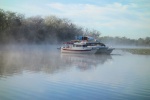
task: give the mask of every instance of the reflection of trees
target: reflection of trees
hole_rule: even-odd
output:
[[[45,49],[41,48],[40,50],[40,47],[36,48],[29,47],[25,48],[21,48],[16,46],[16,47],[12,49],[8,48],[6,49],[0,50],[0,75],[10,75],[18,73],[21,73],[26,70],[28,71],[32,71],[36,72],[43,71],[47,73],[53,73],[59,69],[63,69],[63,64],[61,64],[60,58],[60,54],[58,54],[58,52],[49,51],[49,49],[47,48]]]
[[[3,50],[0,50],[0,75],[4,76],[16,74],[22,73],[24,71],[41,72],[50,73],[52,74],[59,71],[66,70],[72,66],[78,66],[76,67],[82,70],[91,69],[89,68],[95,67],[99,64],[103,64],[106,60],[111,58],[111,56],[91,55],[64,55],[59,53],[59,52],[52,50],[50,50],[50,48],[37,47],[18,47],[16,46],[12,48],[3,48]]]
[[[107,62],[108,59],[112,59],[110,55],[88,55],[82,54],[84,55],[80,54],[61,54],[62,59],[66,64],[70,64],[72,67],[73,65],[76,66],[81,70],[85,70],[97,67],[99,64],[105,64],[103,63]]]

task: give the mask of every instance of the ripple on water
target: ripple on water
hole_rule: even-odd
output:
[[[51,99],[56,100],[61,99],[68,100],[72,99],[73,100],[92,100],[97,100],[102,99],[107,100],[105,99],[114,100],[120,100],[134,99],[138,100],[142,99],[147,100],[150,98],[150,91],[149,87],[147,88],[145,87],[149,85],[145,83],[143,84],[135,84],[138,86],[134,86],[134,84],[129,82],[130,83],[123,83],[112,85],[110,84],[112,83],[104,82],[99,80],[91,82],[82,81],[82,82],[74,80],[75,81],[64,81],[64,79],[55,79],[55,81],[51,80],[54,77],[45,74],[39,73],[24,72],[26,73],[20,76],[14,75],[13,77],[1,78],[0,81],[1,86],[0,87],[0,95],[2,99],[3,100],[10,100],[22,99],[20,100],[33,99],[40,100],[42,99],[47,100]],[[132,81],[134,81],[138,82],[138,78]]]

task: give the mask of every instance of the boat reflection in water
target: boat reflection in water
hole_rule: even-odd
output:
[[[61,58],[63,62],[71,66],[75,66],[81,70],[85,70],[92,69],[98,67],[98,65],[103,64],[106,62],[111,60],[112,59],[111,55],[92,55],[92,54],[90,55],[86,54],[88,55],[82,54],[61,54]]]

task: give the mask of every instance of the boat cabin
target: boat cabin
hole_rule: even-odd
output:
[[[105,46],[105,44],[98,42],[94,43],[87,43],[88,46]]]
[[[87,45],[78,45],[74,44],[73,47],[87,47]]]

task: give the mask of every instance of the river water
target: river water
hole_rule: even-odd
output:
[[[117,50],[114,50],[111,55],[95,55],[61,54],[59,50],[56,50],[57,46],[53,46],[45,45],[47,46],[39,45],[24,45],[22,46],[1,46],[0,51],[0,100],[150,100],[150,55],[144,55],[130,54],[130,53]]]

